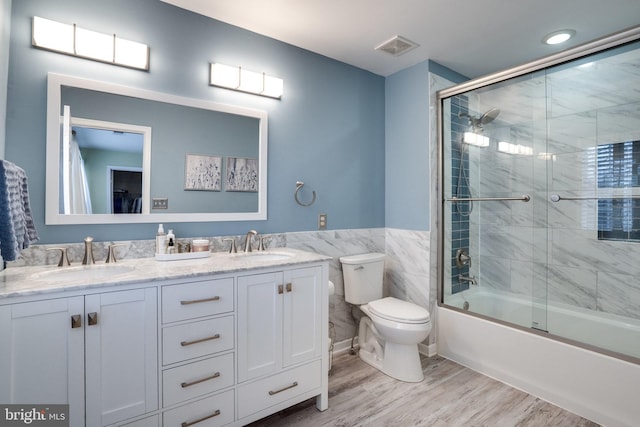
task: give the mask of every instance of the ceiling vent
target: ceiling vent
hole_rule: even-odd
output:
[[[389,54],[394,56],[398,56],[407,52],[419,46],[418,44],[407,39],[401,36],[396,36],[391,39],[383,43],[375,48],[375,49]]]

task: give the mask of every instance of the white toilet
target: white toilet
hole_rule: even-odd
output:
[[[341,257],[340,261],[342,264],[346,302],[359,306],[366,316],[362,316],[359,326],[358,339],[360,359],[393,378],[408,382],[420,382],[424,378],[417,345],[428,337],[432,327],[428,310],[418,305],[391,297],[383,298],[383,279],[385,255],[380,253],[365,254]]]

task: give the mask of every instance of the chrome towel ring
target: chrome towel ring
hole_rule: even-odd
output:
[[[312,201],[306,204],[300,201],[298,194],[300,190],[304,185],[304,182],[300,181],[296,181],[296,189],[294,193],[294,197],[297,204],[301,206],[306,207],[310,206],[314,204],[316,200],[316,193],[314,189],[312,192]]]

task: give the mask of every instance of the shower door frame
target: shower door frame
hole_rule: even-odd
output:
[[[446,304],[444,300],[445,272],[449,268],[449,256],[445,256],[445,204],[450,195],[444,195],[445,172],[444,167],[444,127],[443,104],[444,99],[497,83],[538,71],[625,44],[640,40],[640,26],[637,26],[542,58],[519,66],[484,76],[436,92],[437,108],[437,174],[438,180],[435,184],[435,192],[437,199],[437,294],[436,298],[438,307],[442,307],[510,327],[611,356],[640,365],[640,360],[635,357],[612,351],[586,343],[532,328],[505,321]]]

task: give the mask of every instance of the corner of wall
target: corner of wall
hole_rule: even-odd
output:
[[[0,111],[0,159],[4,159],[5,155],[6,122],[7,102],[7,93],[10,43],[10,36],[12,0],[0,0],[0,15],[2,18],[0,22]]]

